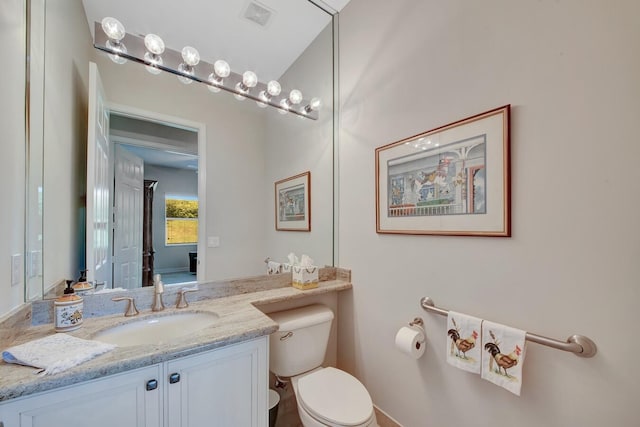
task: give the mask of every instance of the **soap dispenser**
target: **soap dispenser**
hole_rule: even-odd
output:
[[[86,279],[88,270],[80,270],[80,276],[78,280],[72,287],[74,291],[77,295],[82,296],[93,292],[94,288],[93,284]]]
[[[73,280],[66,280],[67,287],[64,290],[64,294],[54,301],[55,332],[66,332],[76,330],[82,325],[83,319],[83,298],[75,294],[75,292],[72,286]]]

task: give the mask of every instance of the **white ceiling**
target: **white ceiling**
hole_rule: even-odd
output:
[[[163,38],[167,47],[179,51],[188,44],[199,50],[201,58],[210,63],[222,58],[229,63],[233,71],[240,74],[247,70],[255,71],[260,81],[278,79],[315,38],[331,21],[331,16],[307,0],[108,0],[82,0],[92,34],[95,22],[100,22],[105,16],[111,16],[121,21],[128,33],[143,35],[154,33]],[[272,11],[271,17],[265,28],[243,17],[244,13],[250,2],[255,2]],[[336,11],[341,10],[350,0],[318,0]]]

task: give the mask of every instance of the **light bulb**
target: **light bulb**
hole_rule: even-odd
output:
[[[281,86],[277,81],[273,80],[272,80],[268,82],[267,87],[267,93],[272,96],[278,96],[281,92]]]
[[[217,60],[214,64],[214,71],[215,75],[221,78],[225,78],[229,76],[230,74],[230,67],[228,63],[226,61],[222,60]]]
[[[294,105],[298,104],[302,101],[303,97],[303,96],[300,90],[295,89],[290,92],[289,97],[289,101]]]
[[[260,91],[259,95],[258,95],[261,101],[256,101],[259,106],[263,108],[267,106],[267,104],[273,96],[278,96],[281,92],[281,86],[276,80],[270,80],[267,85],[266,91],[264,90]]]
[[[162,39],[158,35],[152,34],[147,34],[144,38],[144,43],[147,50],[151,53],[155,55],[161,55],[165,49],[165,45]]]
[[[310,100],[309,106],[312,111],[317,111],[321,108],[322,104],[321,100],[319,98],[315,98],[315,97]]]
[[[125,29],[122,23],[116,19],[112,17],[106,17],[101,21],[101,25],[103,30],[109,39],[113,40],[118,42],[124,38],[125,34]]]
[[[306,114],[307,114],[313,111],[317,111],[321,108],[322,104],[321,100],[319,98],[313,97],[315,98],[312,98],[307,106],[305,106],[302,112]]]
[[[187,46],[182,49],[182,57],[185,63],[190,66],[194,66],[198,64],[200,60],[200,56],[198,50],[190,46]]]
[[[156,75],[160,74],[161,70],[157,67],[163,65],[162,57],[156,55],[149,52],[145,52],[144,59],[149,63],[145,67],[149,73]]]
[[[256,86],[258,81],[257,75],[253,72],[251,71],[247,71],[243,73],[243,84],[248,88],[252,88]]]

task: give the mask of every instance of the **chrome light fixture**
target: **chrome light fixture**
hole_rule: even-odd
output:
[[[144,55],[144,58],[149,64],[145,66],[148,72],[155,75],[160,74],[161,70],[157,67],[163,65],[163,61],[161,56],[165,49],[165,45],[162,39],[158,35],[152,34],[147,34],[144,38],[144,43],[147,50]]]
[[[322,105],[322,103],[320,99],[316,97],[313,97],[309,102],[309,104],[304,107],[302,111],[304,114],[308,114],[312,112],[313,111],[319,111]]]
[[[200,56],[198,50],[190,46],[187,46],[182,49],[181,53],[183,62],[179,64],[178,71],[183,75],[178,75],[178,79],[181,83],[186,84],[190,84],[193,82],[193,78],[189,77],[194,75],[195,69],[194,67],[200,62]]]
[[[229,64],[223,60],[217,60],[213,66],[214,72],[208,75],[208,80],[211,84],[207,86],[209,90],[215,93],[220,92],[220,86],[224,84],[224,79],[230,75],[231,71]]]
[[[101,23],[101,27],[108,38],[106,42],[107,47],[111,49],[111,53],[109,56],[112,61],[118,64],[124,64],[128,60],[120,55],[127,54],[127,49],[122,40],[125,37],[126,33],[125,29],[122,23],[116,19],[111,17],[105,17]]]
[[[304,100],[301,90],[295,89],[283,93],[282,85],[274,79],[266,83],[260,82],[255,72],[246,70],[243,74],[234,73],[226,61],[219,59],[212,64],[201,60],[198,50],[191,46],[186,46],[180,52],[166,47],[164,41],[156,34],[141,36],[126,33],[124,26],[116,18],[106,17],[99,23],[95,22],[95,36],[94,47],[107,53],[113,62],[122,64],[129,60],[143,64],[150,73],[158,74],[162,71],[174,74],[183,84],[190,84],[194,81],[205,84],[211,92],[218,92],[222,90],[232,93],[239,101],[250,97],[261,107],[271,106],[283,114],[291,113],[301,118],[317,120],[321,103],[319,99]],[[127,47],[122,41],[126,39]]]
[[[266,90],[260,91],[259,95],[260,101],[256,101],[257,105],[263,108],[267,107],[268,103],[273,97],[278,96],[281,92],[281,87],[280,83],[274,80],[270,80],[267,84]]]
[[[246,96],[252,88],[256,86],[258,82],[257,76],[254,72],[250,71],[243,72],[242,81],[237,83],[235,87],[236,91],[235,97],[239,100],[244,100]]]

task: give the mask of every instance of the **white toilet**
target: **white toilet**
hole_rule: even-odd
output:
[[[334,316],[332,310],[323,305],[315,304],[299,308],[268,314],[279,326],[279,330],[270,336],[270,370],[278,377],[290,377],[296,398],[300,418],[304,427],[377,427],[372,401],[365,387],[354,377],[343,371],[330,367],[325,368],[321,367],[326,351],[332,321]]]

